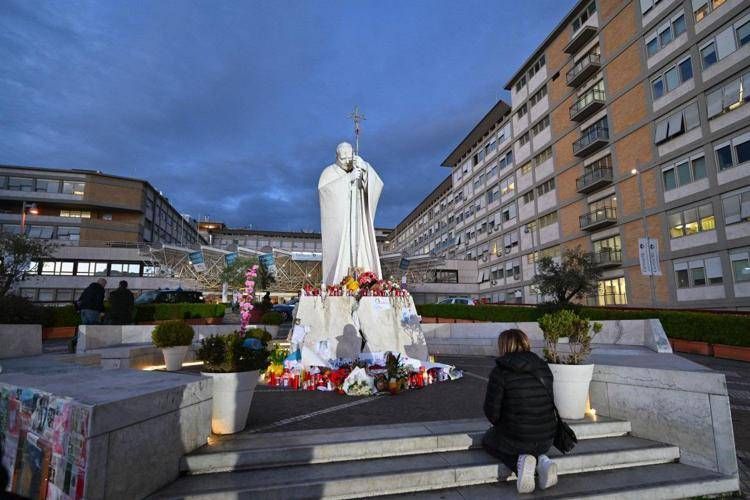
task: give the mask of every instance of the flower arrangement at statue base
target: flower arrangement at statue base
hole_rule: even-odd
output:
[[[406,297],[410,295],[406,290],[402,289],[399,284],[390,279],[389,280],[379,279],[373,272],[365,271],[344,277],[339,284],[329,285],[323,285],[319,288],[306,284],[301,293],[306,296],[325,296],[329,297],[344,296],[354,297],[358,299],[365,296],[384,297]]]
[[[291,354],[286,350],[278,347],[269,357],[270,364],[263,377],[267,385],[295,390],[320,391],[332,391],[352,396],[367,396],[386,392],[394,395],[410,389],[420,389],[434,383],[457,379],[463,376],[462,372],[453,366],[434,362],[425,362],[390,352],[382,353],[370,353],[354,361],[341,359],[331,362],[331,366],[312,366],[305,368],[298,358],[298,351]]]

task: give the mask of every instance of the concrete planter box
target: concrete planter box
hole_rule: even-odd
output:
[[[426,324],[432,324],[437,323],[438,318],[434,317],[427,317],[423,316],[421,319],[421,323]]]
[[[9,358],[31,356],[42,354],[42,325],[14,324],[2,324],[0,327],[0,359]]]
[[[75,336],[77,327],[75,326],[67,326],[63,327],[44,327],[42,330],[42,340],[59,339],[69,339]]]
[[[457,323],[474,323],[475,321],[476,320],[466,319],[455,319],[454,322]]]
[[[586,407],[586,403],[588,396],[590,383],[592,379],[594,367],[594,364],[574,365],[554,364],[550,362],[549,367],[553,375],[554,400],[561,418],[578,420],[584,418]]]
[[[187,324],[196,326],[209,325],[216,325],[223,324],[223,317],[219,317],[217,318],[195,318],[183,319]],[[136,323],[139,325],[155,325],[163,323],[167,321],[174,321],[172,320],[153,320],[151,321],[144,321]]]
[[[698,341],[692,341],[680,339],[669,339],[674,351],[685,353],[696,354],[707,356],[713,356],[713,350],[712,345],[706,342]]]
[[[213,393],[211,429],[216,434],[232,434],[240,431],[245,428],[255,388],[259,380],[260,370],[229,373],[217,373],[201,372],[201,375],[213,379]]]
[[[712,344],[714,357],[741,361],[750,362],[750,347],[733,346],[718,344]]]

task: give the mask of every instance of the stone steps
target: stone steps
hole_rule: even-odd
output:
[[[202,474],[235,470],[345,461],[474,449],[481,446],[481,438],[488,425],[485,419],[461,420],[398,425],[378,425],[365,428],[361,427],[258,434],[246,433],[230,436],[212,438],[212,444],[183,457],[180,470],[185,474]],[[630,423],[599,417],[596,422],[589,419],[570,422],[580,440],[587,439],[622,436],[630,431]]]
[[[531,499],[538,498],[620,500],[669,499],[691,498],[715,495],[738,490],[737,479],[725,476],[717,473],[677,463],[649,465],[634,468],[624,468],[560,476],[558,484],[553,488],[546,491],[538,490],[531,494],[526,494],[521,497]],[[494,483],[415,493],[381,496],[382,500],[433,500],[437,499],[452,500],[496,500],[515,499],[519,498],[514,482],[507,482]]]
[[[508,469],[482,450],[464,450],[348,461],[275,467],[261,470],[248,470],[189,476],[183,477],[156,494],[155,498],[213,499],[242,497],[271,499],[330,498],[357,498],[382,494],[404,493],[490,483],[512,479]],[[679,448],[629,436],[581,440],[573,453],[564,456],[554,453],[549,454],[557,461],[559,474],[568,474],[673,462],[679,458]]]

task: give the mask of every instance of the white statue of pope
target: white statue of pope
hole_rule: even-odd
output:
[[[347,275],[358,269],[375,273],[378,277],[382,279],[380,263],[374,228],[374,216],[383,186],[382,181],[371,165],[355,154],[350,143],[343,142],[336,148],[336,161],[322,172],[318,186],[321,217],[323,280],[325,284],[337,284]]]

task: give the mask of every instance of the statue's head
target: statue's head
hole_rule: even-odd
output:
[[[336,153],[336,163],[342,168],[347,171],[350,171],[353,167],[352,163],[353,155],[353,150],[352,145],[346,142],[342,142],[337,146]]]

